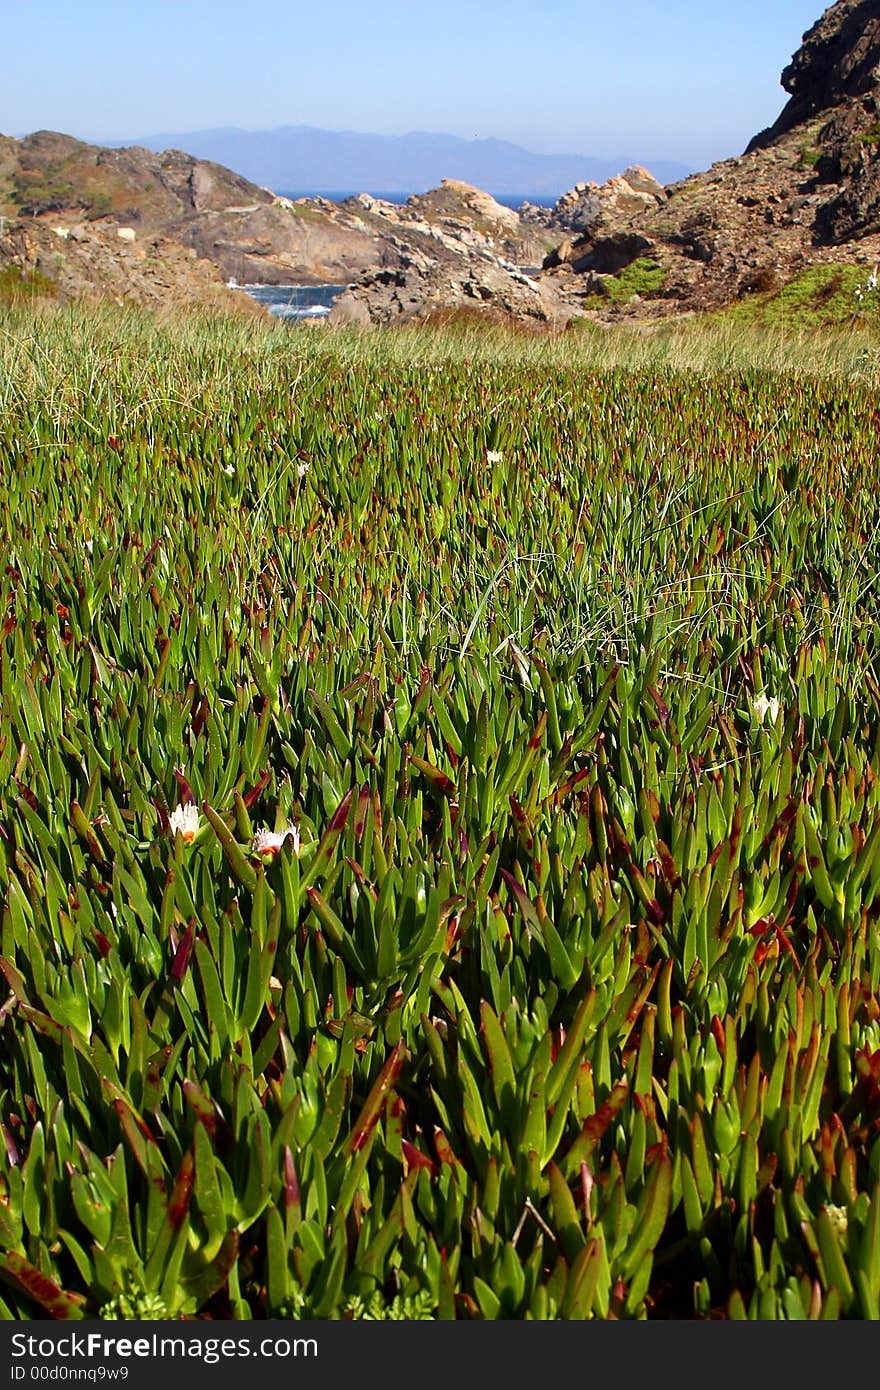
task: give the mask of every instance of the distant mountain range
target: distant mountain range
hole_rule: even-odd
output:
[[[609,159],[585,155],[535,153],[509,142],[494,139],[468,140],[450,135],[415,132],[400,136],[339,132],[304,126],[286,126],[263,132],[226,128],[180,133],[163,133],[105,142],[116,148],[136,144],[158,152],[172,148],[218,163],[275,192],[335,192],[410,193],[427,191],[445,178],[457,178],[499,196],[526,196],[555,198],[581,180],[602,182],[634,162],[644,163],[661,183],[675,182],[694,171],[691,166],[668,160],[647,161],[638,154]]]

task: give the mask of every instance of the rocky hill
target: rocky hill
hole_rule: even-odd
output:
[[[554,239],[477,189],[451,180],[401,206],[362,195],[337,204],[321,198],[295,200],[277,196],[222,167],[171,149],[158,154],[145,148],[105,149],[45,130],[19,140],[0,136],[0,260],[27,278],[35,272],[63,298],[92,292],[152,304],[164,280],[173,300],[222,301],[225,282],[310,285],[351,281],[365,272],[401,272],[416,258],[446,262],[458,259],[465,270],[496,258],[539,265]],[[241,295],[226,295],[229,306],[241,306]]]
[[[0,258],[25,277],[35,269],[63,295],[92,291],[152,302],[155,296],[217,298],[227,279],[281,284],[354,283],[334,306],[331,322],[394,323],[460,312],[557,326],[580,316],[649,318],[708,310],[768,294],[814,268],[880,263],[880,0],[837,0],[812,27],[781,77],[790,99],[773,125],[756,136],[743,154],[664,188],[644,169],[634,167],[600,185],[582,181],[550,210],[524,205],[517,214],[472,186],[452,179],[401,206],[362,195],[337,204],[318,197],[290,202],[215,164],[173,151],[103,149],[44,131],[20,141],[0,137],[0,216],[9,219],[5,236],[0,233]]]
[[[94,245],[98,260],[108,245],[118,252],[115,238],[120,227],[141,246],[149,242],[154,259],[156,236],[190,248],[216,268],[218,282],[229,280],[305,284],[347,279],[381,260],[379,237],[332,206],[298,206],[218,165],[171,149],[158,154],[143,148],[111,149],[90,145],[58,133],[42,131],[19,140],[0,136],[0,215],[31,241],[43,241],[39,226],[61,227],[66,245],[55,245],[52,254],[68,261],[69,246],[76,246],[80,272],[87,277],[87,247]],[[0,255],[11,256],[9,241],[0,244]],[[57,278],[62,289],[68,276]]]
[[[802,44],[781,76],[790,99],[774,125],[753,138],[745,152],[668,188],[654,204],[630,213],[619,207],[601,207],[579,235],[564,240],[545,261],[545,273],[574,312],[585,307],[614,317],[713,309],[758,292],[769,292],[812,266],[874,264],[880,259],[880,0],[837,0],[804,36]],[[649,286],[636,296],[620,294],[627,284]]]
[[[754,138],[744,153],[664,189],[645,169],[631,169],[601,185],[581,183],[549,210],[523,205],[519,220],[558,241],[526,286],[493,264],[490,274],[473,275],[473,266],[416,256],[394,270],[368,271],[339,303],[332,317],[381,323],[470,307],[505,316],[557,324],[582,315],[609,320],[625,317],[647,318],[715,309],[757,294],[766,295],[813,267],[880,262],[880,0],[837,0],[808,32],[781,79],[790,99],[774,125]]]

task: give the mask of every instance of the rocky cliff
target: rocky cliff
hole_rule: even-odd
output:
[[[583,308],[612,317],[712,309],[784,283],[810,266],[859,262],[872,266],[880,257],[880,0],[837,0],[805,35],[781,78],[790,99],[775,123],[752,140],[745,152],[666,189],[653,205],[630,212],[620,205],[600,207],[579,236],[564,240],[545,261],[545,273],[574,313]],[[629,275],[631,285],[649,285],[643,294],[621,295]]]
[[[383,323],[478,304],[501,315],[555,323],[583,315],[605,319],[653,317],[715,309],[762,291],[774,290],[812,266],[864,264],[869,267],[880,261],[880,0],[837,0],[807,33],[781,78],[790,99],[774,125],[754,138],[744,153],[664,189],[645,169],[631,169],[601,185],[581,183],[549,210],[523,205],[519,222],[557,241],[525,288],[500,274],[498,264],[474,277],[461,263],[415,257],[393,271],[368,272],[340,304],[338,316]]]

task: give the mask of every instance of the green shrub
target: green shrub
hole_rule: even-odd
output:
[[[642,298],[649,298],[661,289],[666,279],[666,271],[655,259],[647,257],[639,257],[616,275],[603,276],[605,294],[591,297],[587,307],[601,307],[603,303],[609,302],[613,304],[628,303],[636,295]]]

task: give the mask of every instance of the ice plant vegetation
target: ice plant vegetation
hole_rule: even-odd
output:
[[[735,339],[689,328],[523,335],[308,333],[262,324],[0,307],[0,1318],[870,1319],[880,1320],[880,556],[876,383],[870,323],[851,340]],[[155,808],[175,807],[163,837]]]

